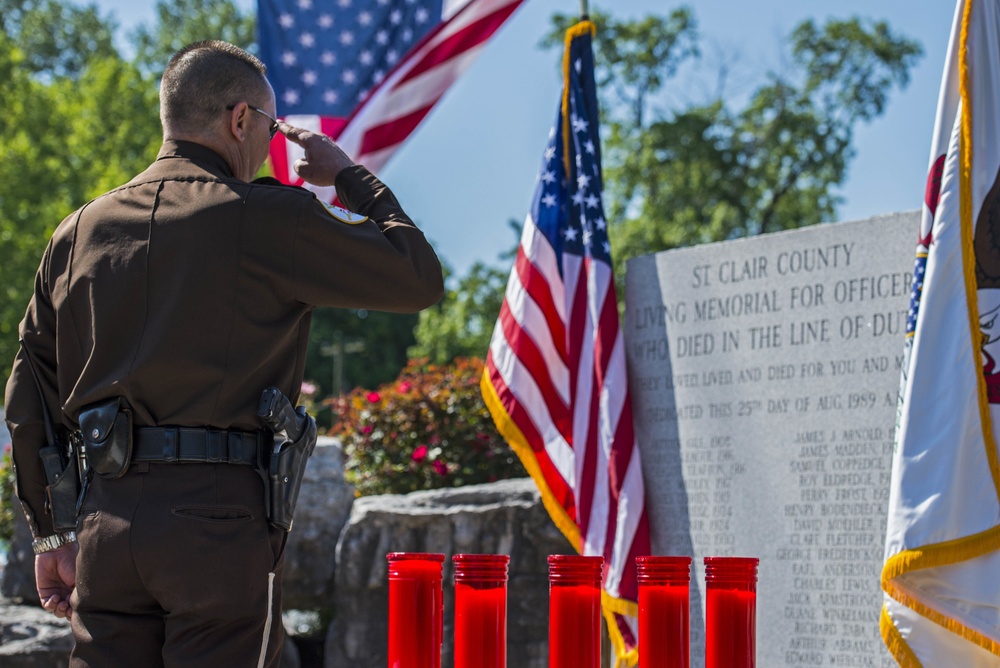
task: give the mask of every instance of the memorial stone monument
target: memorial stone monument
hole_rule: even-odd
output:
[[[633,259],[627,265],[625,337],[636,426],[643,466],[654,553],[693,555],[691,638],[692,666],[704,665],[703,556],[759,556],[760,560],[757,608],[757,661],[760,666],[894,666],[879,637],[880,584],[894,429],[919,217],[914,211],[666,252]]]

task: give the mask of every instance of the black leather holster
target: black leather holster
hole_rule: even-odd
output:
[[[270,454],[267,469],[267,486],[266,508],[270,524],[287,532],[291,530],[294,512],[307,462],[317,443],[317,427],[314,419],[308,415],[304,407],[293,408],[287,397],[278,388],[271,386],[263,391],[258,410],[258,416],[267,429],[275,435],[274,446]]]

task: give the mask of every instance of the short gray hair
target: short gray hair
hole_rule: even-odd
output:
[[[214,124],[226,106],[244,101],[256,106],[262,106],[267,98],[266,66],[256,57],[235,45],[218,40],[196,42],[185,47],[172,56],[162,77],[160,87],[160,115],[163,126],[174,131],[199,132]]]

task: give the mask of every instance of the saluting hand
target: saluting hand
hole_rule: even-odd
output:
[[[341,170],[356,164],[333,140],[325,135],[316,133],[281,122],[278,129],[286,138],[300,146],[306,151],[304,157],[297,160],[293,166],[296,173],[306,181],[318,186],[332,186]]]
[[[75,541],[51,551],[40,554],[35,557],[35,569],[36,587],[43,609],[60,618],[72,618],[73,610],[70,604],[70,596],[75,586],[76,562],[78,545]]]

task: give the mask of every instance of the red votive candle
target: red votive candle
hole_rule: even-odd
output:
[[[389,577],[388,668],[440,668],[441,658],[443,612],[442,577],[443,554],[409,553],[387,553]]]
[[[756,584],[759,559],[734,557],[706,557],[704,561],[706,585],[706,668],[755,668],[756,609]]]
[[[455,587],[455,617],[454,668],[506,668],[506,601],[509,555],[460,554],[453,556]]]
[[[640,646],[639,657],[639,668],[689,668],[689,595],[691,558],[678,556],[642,556],[636,558],[639,614],[638,618]]]
[[[594,557],[570,555],[552,555],[548,557],[550,590],[549,627],[549,657],[548,668],[600,668],[600,610],[603,557]]]

